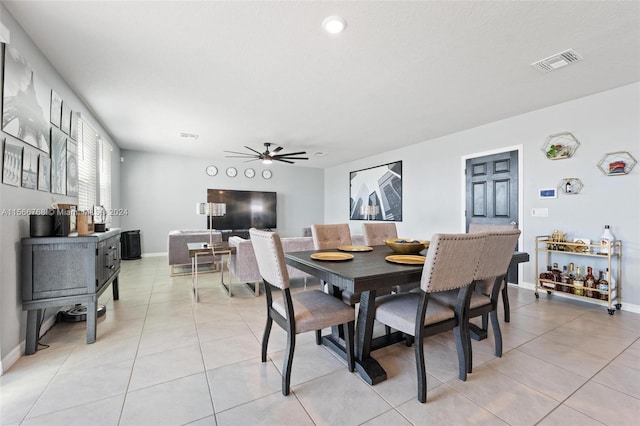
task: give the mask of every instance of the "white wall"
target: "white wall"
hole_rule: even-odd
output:
[[[629,151],[636,159],[640,159],[640,82],[522,115],[328,169],[325,174],[325,210],[325,222],[332,223],[348,221],[348,175],[351,171],[399,160],[403,160],[403,221],[397,224],[399,234],[406,237],[428,239],[434,232],[459,232],[464,207],[461,202],[461,158],[471,154],[523,144],[524,218],[520,226],[523,231],[524,249],[533,257],[524,267],[524,281],[532,284],[537,273],[534,269],[535,235],[550,235],[557,228],[570,236],[599,239],[605,224],[611,225],[613,233],[623,244],[623,309],[626,302],[640,308],[640,235],[640,164],[629,175],[610,177],[603,175],[596,165],[606,152]],[[553,161],[546,159],[541,149],[548,135],[566,131],[573,133],[581,144],[572,159]],[[575,195],[559,195],[558,199],[538,200],[537,189],[555,187],[566,177],[577,177],[585,184],[582,193]],[[549,217],[531,217],[533,207],[548,207]],[[361,222],[351,221],[352,233],[360,230]],[[594,259],[580,258],[575,265],[587,265]],[[397,138],[403,138],[400,130]]]
[[[77,197],[70,197],[29,189],[0,184],[0,211],[4,214],[0,215],[0,265],[2,273],[0,275],[0,373],[9,367],[20,355],[23,349],[26,327],[26,312],[22,312],[21,286],[19,272],[19,262],[20,240],[25,237],[29,237],[29,216],[14,214],[14,209],[40,209],[50,207],[53,198],[60,203],[77,204]],[[2,21],[11,31],[11,43],[30,64],[34,70],[49,89],[54,89],[65,101],[69,103],[74,111],[79,111],[95,130],[114,147],[112,162],[112,173],[113,185],[112,202],[115,207],[120,204],[119,179],[119,149],[89,110],[75,94],[3,6],[0,4]],[[34,148],[1,131],[0,138],[24,146],[26,150]],[[0,76],[4,68],[0,66]],[[117,218],[113,225],[118,226]]]
[[[123,230],[141,229],[142,254],[161,253],[167,252],[167,236],[169,231],[177,229],[206,229],[206,217],[197,215],[195,207],[197,202],[206,202],[207,189],[219,189],[273,191],[277,192],[277,214],[278,232],[283,236],[301,236],[303,228],[323,221],[324,197],[323,169],[273,164],[268,167],[273,171],[273,177],[266,181],[260,174],[266,167],[258,162],[244,163],[230,160],[212,161],[201,158],[122,150],[124,161],[121,165],[122,207],[128,210],[128,215],[122,218]],[[220,170],[214,178],[206,175],[205,168],[212,163]],[[228,166],[235,166],[239,174],[234,178],[227,177],[225,171]],[[256,169],[256,176],[251,179],[244,177],[244,170],[249,167]]]

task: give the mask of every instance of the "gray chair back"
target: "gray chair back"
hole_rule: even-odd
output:
[[[397,238],[397,231],[395,223],[363,223],[363,230],[365,245],[370,246],[383,245],[385,239],[390,239]]]
[[[252,244],[260,273],[263,279],[270,284],[282,289],[289,288],[289,276],[284,257],[284,253],[279,235],[275,232],[271,232],[263,231],[253,228],[249,231],[251,238]]]
[[[506,274],[519,238],[521,231],[516,229],[502,231],[491,231],[482,233],[486,236],[486,241],[475,277],[477,281],[501,276]]]
[[[346,224],[313,224],[311,227],[312,236],[314,244],[315,250],[333,249],[345,245],[352,245],[351,235],[349,225],[345,223]]]
[[[428,293],[452,290],[472,283],[476,275],[486,238],[485,233],[467,234],[438,234],[432,236],[426,258],[421,280],[421,289]]]
[[[483,223],[474,222],[470,222],[469,227],[469,233],[474,233],[492,231],[499,231],[517,229],[517,225],[515,222],[503,224]]]

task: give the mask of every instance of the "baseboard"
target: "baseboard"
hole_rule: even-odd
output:
[[[624,302],[623,298],[621,310],[634,313],[640,313],[640,305]],[[516,287],[525,289],[535,291],[535,283],[523,282],[521,284],[515,284],[509,283],[509,285]],[[579,298],[584,302],[598,305],[603,306],[600,302],[586,298]],[[576,300],[577,298],[557,292],[558,293],[554,293],[555,296],[564,298]]]
[[[166,256],[169,254],[166,252],[160,252],[156,253],[144,253],[140,256],[145,257],[157,257]]]
[[[25,351],[26,341],[22,340],[18,346],[13,349],[4,357],[0,361],[0,375],[2,375],[11,368],[12,365],[23,355]],[[40,332],[40,337],[46,333],[49,329],[55,325],[56,321],[56,315],[53,315],[43,322]]]

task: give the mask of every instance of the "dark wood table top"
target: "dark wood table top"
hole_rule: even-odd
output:
[[[348,252],[354,256],[353,260],[339,261],[327,261],[311,259],[311,255],[320,252],[337,252],[337,250],[316,250],[285,253],[285,259],[287,264],[317,277],[322,280],[355,293],[387,287],[391,284],[401,284],[419,281],[423,270],[423,265],[407,265],[393,263],[385,260],[385,256],[396,254],[386,246],[374,246],[372,251],[366,252]]]

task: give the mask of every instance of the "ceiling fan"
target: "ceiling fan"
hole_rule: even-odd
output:
[[[304,151],[280,154],[278,154],[284,147],[278,146],[270,152],[270,147],[272,143],[264,143],[266,150],[262,153],[247,146],[244,147],[254,153],[247,153],[231,151],[225,151],[225,152],[239,155],[228,155],[227,158],[251,158],[247,161],[252,161],[261,160],[265,164],[270,164],[274,161],[279,161],[291,164],[295,163],[289,160],[308,160],[308,157],[299,157],[299,155],[303,155],[307,153]]]

